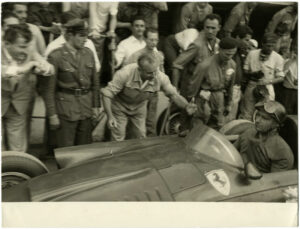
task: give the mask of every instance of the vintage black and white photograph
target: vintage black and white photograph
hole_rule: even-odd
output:
[[[18,203],[41,202],[85,203],[140,203],[220,203],[275,203],[281,206],[297,206],[290,226],[297,226],[298,176],[298,2],[247,2],[199,2],[109,2],[10,2],[1,2],[1,94],[2,204],[18,209]]]

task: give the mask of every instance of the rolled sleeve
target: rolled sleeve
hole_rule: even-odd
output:
[[[110,3],[112,4],[109,11],[110,15],[114,15],[112,16],[117,15],[118,11],[118,7],[119,3],[117,2],[112,2],[114,3]]]
[[[192,61],[197,54],[198,52],[198,46],[196,46],[193,42],[188,48],[187,50],[183,52],[177,57],[173,63],[173,68],[180,69],[178,70],[183,70],[186,65],[191,61]]]
[[[125,85],[125,84],[129,79],[129,73],[125,67],[125,69],[123,68],[115,73],[115,74],[112,81],[110,81],[106,87],[100,90],[102,95],[110,98],[113,99],[115,95],[116,95],[120,92],[121,92]]]

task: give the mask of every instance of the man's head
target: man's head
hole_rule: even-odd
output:
[[[146,28],[145,26],[145,22],[143,18],[138,16],[134,18],[132,22],[132,35],[138,38],[142,38],[144,34]]]
[[[267,133],[272,130],[279,128],[283,123],[286,117],[286,111],[283,105],[276,101],[269,101],[267,102],[260,102],[255,105],[255,107],[257,111],[255,118],[255,126],[258,132],[265,133]]]
[[[6,31],[10,25],[14,25],[19,24],[19,20],[17,16],[14,14],[10,12],[6,12],[2,14],[1,23],[2,27],[2,31]]]
[[[204,21],[204,24],[203,29],[205,32],[206,37],[208,40],[212,40],[216,38],[217,34],[219,31],[221,27],[221,17],[219,15],[215,14],[211,14],[207,15]]]
[[[248,44],[251,39],[252,39],[253,31],[250,27],[246,25],[241,25],[243,26],[238,26],[238,28],[234,31],[233,36],[234,37],[238,40]]]
[[[25,3],[19,2],[15,2],[17,3],[12,3],[11,9],[13,14],[14,13],[19,19],[20,23],[26,23],[27,17],[27,13],[28,9],[27,8],[27,4]]]
[[[5,46],[12,58],[16,60],[17,62],[22,63],[27,59],[28,53],[29,42],[32,40],[32,34],[26,25],[11,25],[6,31],[3,38],[5,45]]]
[[[261,52],[266,55],[270,55],[275,48],[275,46],[279,38],[278,37],[278,36],[272,33],[266,33],[263,37],[261,42],[262,46]]]
[[[157,30],[155,29],[148,29],[145,33],[145,35],[146,47],[151,50],[154,50],[156,48],[159,41],[159,35]]]
[[[158,66],[158,62],[153,54],[145,53],[138,58],[138,63],[140,75],[143,81],[155,79],[154,78],[157,72]]]
[[[219,54],[221,62],[226,63],[230,60],[232,59],[235,54],[237,50],[237,43],[235,39],[230,37],[226,37],[221,40],[219,46],[220,47]]]
[[[87,24],[84,20],[75,18],[77,19],[75,19],[71,20],[65,24],[64,25],[66,31],[65,33],[65,37],[68,43],[77,50],[83,48],[85,43],[86,42],[88,33]]]

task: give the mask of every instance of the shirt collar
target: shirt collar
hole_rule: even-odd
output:
[[[144,42],[144,39],[140,40],[138,40],[135,36],[131,35],[131,39],[134,41],[136,41],[140,43]]]

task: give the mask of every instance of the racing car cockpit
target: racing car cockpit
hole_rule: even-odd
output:
[[[185,139],[186,144],[194,151],[196,155],[199,154],[203,154],[214,159],[228,164],[234,167],[236,167],[241,169],[245,168],[241,157],[239,153],[232,144],[228,141],[224,135],[204,125],[200,126],[192,129],[192,130]]]

